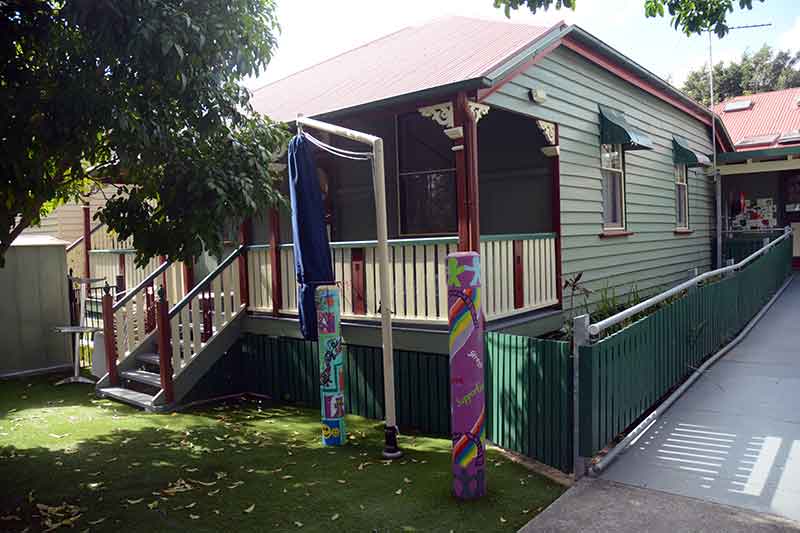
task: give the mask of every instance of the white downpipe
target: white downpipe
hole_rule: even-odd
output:
[[[298,115],[296,124],[305,126],[368,145],[373,149],[371,158],[376,209],[377,235],[377,249],[380,278],[380,295],[383,359],[386,427],[396,428],[395,396],[391,307],[390,284],[391,275],[389,267],[388,236],[383,142],[381,138],[371,135]]]

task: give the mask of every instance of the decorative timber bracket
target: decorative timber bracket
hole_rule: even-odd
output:
[[[453,141],[458,141],[464,137],[464,131],[463,126],[456,126],[455,121],[455,115],[452,102],[444,102],[439,104],[423,107],[418,109],[419,113],[424,117],[429,118],[444,128],[444,134]],[[472,102],[468,102],[468,107],[473,116],[476,124],[489,112],[490,108],[488,105]],[[457,144],[453,147],[453,151],[458,151],[463,150],[463,145]]]

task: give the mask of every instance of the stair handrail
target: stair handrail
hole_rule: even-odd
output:
[[[179,313],[181,309],[187,305],[193,298],[202,292],[207,289],[207,285],[211,282],[246,249],[246,245],[239,245],[235,250],[212,271],[199,282],[176,304],[169,310],[168,318],[171,319]]]
[[[738,271],[771,249],[792,236],[792,228],[788,225],[781,236],[754,252],[738,263],[703,273],[687,281],[603,320],[589,325],[588,330],[591,336],[595,337],[605,330],[666,300],[672,296],[692,287],[710,278]]]
[[[114,312],[131,300],[138,292],[146,287],[150,286],[155,278],[166,271],[174,262],[170,260],[168,260],[163,262],[152,272],[147,276],[137,285],[133,288],[127,290],[125,296],[115,303],[112,308],[112,312]]]
[[[85,236],[81,235],[80,237],[66,247],[66,251],[68,252],[75,248],[78,245],[83,242]],[[95,227],[90,230],[90,236],[100,229],[106,224],[103,223],[98,223]]]

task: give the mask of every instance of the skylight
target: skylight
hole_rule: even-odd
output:
[[[744,110],[751,108],[753,104],[752,100],[749,99],[745,100],[738,100],[727,103],[724,108],[724,112],[732,112]]]
[[[778,139],[779,135],[777,134],[771,134],[767,135],[763,135],[757,136],[747,137],[741,140],[734,145],[737,147],[755,146],[762,145],[770,145],[774,143]]]
[[[790,131],[783,134],[778,140],[778,144],[783,144],[800,143],[800,129],[797,130]]]

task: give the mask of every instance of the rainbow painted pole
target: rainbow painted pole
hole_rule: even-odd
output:
[[[449,325],[449,342],[451,389],[451,428],[453,444],[452,460],[453,486],[454,495],[459,499],[466,500],[480,498],[486,494],[485,464],[485,438],[486,424],[484,382],[484,349],[481,304],[480,256],[474,252],[459,252],[447,256]]]
[[[344,357],[342,350],[340,327],[340,292],[337,286],[318,286],[315,292],[319,352],[322,426],[322,443],[327,446],[336,446],[345,444],[347,440],[345,424],[345,407],[344,400],[345,386]]]

